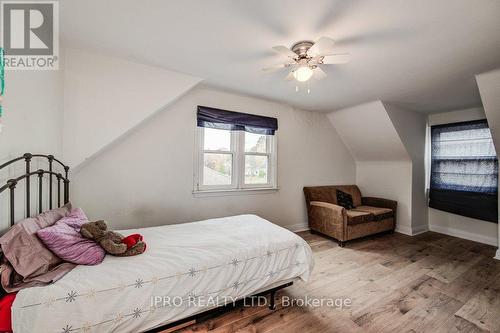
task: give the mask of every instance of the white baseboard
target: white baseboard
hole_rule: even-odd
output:
[[[500,260],[500,247],[498,250],[497,248],[496,257],[495,255],[494,259]]]
[[[413,227],[405,225],[396,225],[396,229],[395,230],[396,232],[411,236],[415,236],[422,233],[427,232],[429,229],[427,225],[422,225]]]
[[[444,227],[435,225],[429,225],[429,230],[448,235],[478,242],[494,246],[498,246],[498,242],[496,237],[475,234],[458,229],[448,227]],[[498,258],[500,253],[497,250],[497,256]]]
[[[412,228],[412,236],[415,236],[426,232],[429,231],[429,226],[427,225],[419,225],[421,226],[416,226]]]
[[[287,229],[293,232],[298,232],[310,230],[308,223],[300,223],[298,224],[283,226]]]
[[[395,231],[399,233],[401,233],[407,235],[412,236],[412,230],[410,226],[402,225],[396,225]]]

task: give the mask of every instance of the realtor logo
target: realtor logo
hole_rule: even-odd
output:
[[[59,49],[58,30],[58,1],[1,1],[1,40],[5,55],[5,68],[13,70],[58,70],[58,53]]]

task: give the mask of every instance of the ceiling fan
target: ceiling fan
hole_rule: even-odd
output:
[[[286,79],[289,80],[295,79],[300,82],[307,82],[312,76],[319,80],[325,78],[327,75],[319,65],[343,64],[349,62],[351,56],[347,53],[341,54],[336,54],[333,50],[334,40],[328,37],[322,37],[316,42],[306,40],[295,43],[290,49],[285,46],[276,46],[272,48],[275,51],[286,58],[287,62],[263,69],[263,71],[269,72],[284,69],[289,69],[290,71]]]

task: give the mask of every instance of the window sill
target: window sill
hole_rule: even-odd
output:
[[[279,188],[246,188],[244,189],[235,189],[213,190],[196,190],[192,192],[194,197],[212,197],[225,196],[244,195],[267,194],[278,192]]]

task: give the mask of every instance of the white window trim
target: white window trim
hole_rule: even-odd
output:
[[[267,142],[267,146],[268,153],[244,153],[244,131],[231,131],[231,151],[204,151],[204,127],[196,127],[195,153],[194,181],[193,192],[196,196],[205,194],[222,195],[233,195],[263,193],[274,192],[278,190],[277,179],[277,134],[270,136]],[[232,185],[203,185],[203,169],[204,153],[208,152],[229,154],[233,154],[232,165]],[[268,178],[269,182],[266,184],[244,184],[245,167],[244,162],[245,155],[268,156]]]

